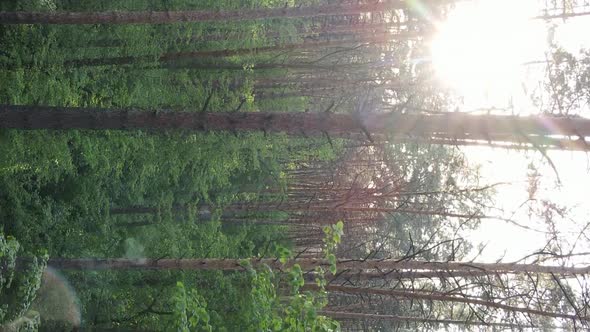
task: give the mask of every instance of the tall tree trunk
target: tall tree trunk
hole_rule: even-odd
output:
[[[273,203],[269,204],[239,204],[230,205],[224,208],[224,216],[230,217],[240,213],[273,212],[328,212],[337,211],[360,212],[389,213],[402,213],[432,216],[439,216],[453,218],[478,219],[490,219],[509,220],[496,216],[491,216],[479,214],[465,214],[442,211],[434,211],[415,209],[393,208],[368,207],[362,206],[355,207],[345,206],[339,206],[317,205],[312,202],[296,203],[291,205],[287,204],[282,205]],[[110,209],[110,215],[141,214],[154,214],[159,212],[159,208],[146,206],[130,206]],[[204,204],[197,212],[200,219],[206,219],[211,217],[211,208]],[[188,206],[176,205],[171,208],[175,211],[180,211],[184,212],[188,211]],[[391,198],[384,196],[386,200],[391,201]],[[310,200],[306,195],[305,199]],[[374,203],[374,200],[369,203]],[[341,203],[339,201],[334,203]]]
[[[336,283],[347,280],[352,282],[373,280],[378,281],[396,280],[405,279],[413,280],[418,279],[443,279],[464,278],[487,277],[492,277],[496,275],[494,272],[478,271],[480,272],[460,271],[456,272],[438,271],[400,271],[393,270],[389,271],[342,271],[337,273],[337,275],[330,279]],[[306,276],[306,280],[312,282],[316,279],[316,275],[312,273],[308,273]],[[507,274],[506,272],[501,275]]]
[[[153,11],[123,12],[0,12],[0,24],[138,24],[142,23],[155,24],[186,22],[236,21],[277,18],[321,17],[322,16],[355,15],[370,12],[388,11],[407,7],[407,1],[401,0],[386,0],[380,3],[375,2],[364,4],[342,4],[300,7],[246,9],[227,11],[165,11],[161,12]],[[436,0],[440,4],[441,0]],[[428,2],[435,2],[434,0]]]
[[[558,318],[585,321],[589,321],[590,317],[584,317],[573,314],[567,314],[509,305],[502,303],[474,298],[448,295],[440,292],[420,291],[408,291],[385,289],[352,287],[328,285],[324,289],[331,292],[336,292],[350,294],[358,294],[363,295],[367,294],[387,296],[409,299],[461,303],[484,306],[509,311],[554,318]],[[320,289],[315,285],[306,285],[304,289],[315,290]]]
[[[578,267],[551,266],[532,264],[500,263],[450,262],[436,262],[390,259],[370,259],[366,260],[340,259],[336,263],[341,270],[426,270],[451,272],[455,271],[474,272],[509,273],[550,273],[562,275],[578,275],[590,273],[590,266]],[[49,266],[60,269],[98,270],[103,269],[119,270],[132,269],[156,269],[160,270],[173,269],[200,270],[219,270],[236,271],[243,270],[242,261],[248,261],[254,266],[267,265],[274,268],[280,269],[284,266],[276,259],[249,259],[244,260],[238,259],[134,259],[112,258],[107,259],[95,258],[70,259],[64,258],[53,258],[48,261]],[[298,263],[303,270],[312,270],[317,266],[330,266],[329,262],[323,259],[313,258],[301,258],[287,262],[285,266],[291,266]]]
[[[166,62],[196,59],[211,57],[226,57],[244,55],[254,55],[266,52],[284,52],[305,49],[314,49],[347,45],[368,43],[372,44],[387,43],[402,38],[406,39],[410,37],[415,37],[415,34],[395,34],[383,33],[381,34],[375,34],[362,38],[358,38],[299,43],[282,45],[237,49],[229,49],[205,51],[197,51],[166,53],[155,60],[159,62]],[[153,56],[120,56],[122,57],[99,58],[66,60],[63,65],[76,67],[91,66],[126,65],[155,61]]]
[[[478,321],[470,321],[446,319],[427,318],[390,315],[370,314],[362,313],[342,312],[326,310],[321,310],[320,314],[336,319],[365,320],[382,320],[396,322],[405,322],[424,323],[438,325],[451,325],[491,327],[495,327],[510,328],[516,330],[524,328],[534,328],[535,326],[522,325],[507,323],[486,322]]]
[[[159,208],[154,207],[142,206],[128,206],[126,207],[111,208],[110,210],[110,214],[113,215],[118,215],[139,214],[153,214],[158,213],[159,209]],[[175,210],[175,206],[171,209]]]
[[[145,220],[146,221],[137,221],[121,223],[117,223],[113,225],[114,227],[121,228],[136,228],[140,227],[157,225],[158,224],[157,222]]]
[[[345,36],[356,37],[361,35],[382,34],[389,33],[392,37],[409,33],[408,29],[404,24],[387,22],[388,23],[365,23],[353,25],[348,24],[305,27],[298,27],[295,34],[289,36],[299,38],[306,41],[324,41],[328,39],[340,38]],[[246,31],[222,29],[219,31],[206,33],[188,37],[179,37],[174,40],[175,43],[184,43],[189,42],[193,43],[203,42],[218,41],[237,40],[251,37],[250,33]],[[124,47],[128,41],[124,39],[110,37],[91,40],[78,40],[65,43],[61,46],[78,48],[85,47]],[[280,40],[284,35],[276,31],[268,31],[264,33],[264,37],[269,40],[274,39]],[[432,32],[424,28],[420,33],[412,31],[411,35],[425,35]]]
[[[568,140],[559,148],[577,150],[588,150],[587,142],[582,138],[590,136],[590,119],[543,116],[533,116],[471,115],[463,113],[454,113],[430,115],[421,115],[398,113],[369,113],[356,116],[349,114],[311,113],[300,112],[282,113],[247,112],[239,113],[169,112],[126,110],[112,110],[85,108],[66,108],[60,107],[0,105],[0,128],[31,129],[114,129],[118,130],[139,129],[149,129],[162,130],[181,129],[199,131],[251,131],[282,132],[292,135],[322,135],[327,134],[333,137],[354,138],[364,137],[362,133],[383,136],[422,139],[427,140],[434,136],[442,135],[480,138],[501,136],[503,141],[526,143],[533,138],[537,142],[542,142],[539,137],[554,135],[580,138],[576,140]],[[435,143],[454,145],[455,140],[449,139]]]

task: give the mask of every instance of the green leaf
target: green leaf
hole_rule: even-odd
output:
[[[327,259],[330,265],[329,269],[332,274],[335,274],[337,270],[336,263],[337,262],[336,257],[334,254],[329,254],[327,257]]]

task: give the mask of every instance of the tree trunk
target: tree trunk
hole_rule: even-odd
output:
[[[323,16],[354,15],[370,12],[378,12],[406,8],[408,3],[403,0],[386,0],[380,3],[375,2],[366,4],[342,4],[304,7],[264,8],[256,9],[245,9],[229,11],[165,11],[161,12],[151,11],[125,12],[0,12],[0,24],[139,24],[143,23],[152,24],[160,24],[186,22],[234,21],[279,18],[319,17]],[[442,1],[436,0],[437,4]]]
[[[395,297],[399,298],[424,300],[472,304],[473,305],[479,305],[508,311],[554,318],[570,319],[575,320],[586,321],[590,320],[590,318],[580,316],[573,314],[566,314],[528,308],[513,306],[502,303],[466,297],[454,296],[438,292],[422,291],[424,292],[383,289],[337,286],[329,285],[325,287],[326,291],[350,294],[361,294],[359,295],[369,294]],[[306,285],[304,289],[315,290],[320,289],[315,285]]]
[[[445,319],[427,318],[390,315],[370,314],[363,313],[341,312],[325,310],[321,310],[320,314],[336,319],[365,320],[382,320],[396,322],[406,322],[423,323],[439,325],[451,325],[474,326],[480,326],[510,328],[516,330],[524,328],[533,328],[536,326],[528,326],[515,324],[475,321],[469,321]]]
[[[410,33],[404,24],[387,22],[388,23],[365,23],[353,25],[348,24],[306,27],[297,27],[296,33],[289,37],[296,37],[306,41],[325,41],[328,39],[341,38],[346,36],[357,37],[361,35],[388,34],[392,36],[394,41],[397,35],[409,34],[409,37],[419,35],[423,36],[433,32],[423,28],[419,33],[415,32]],[[175,43],[184,43],[189,42],[193,43],[204,42],[217,41],[238,40],[251,37],[249,33],[244,31],[236,30],[221,29],[221,31],[206,33],[189,37],[179,37],[174,40]],[[77,40],[65,43],[61,46],[68,47],[78,48],[89,47],[124,47],[128,41],[124,39],[110,37],[90,40]],[[275,39],[280,40],[283,35],[276,31],[268,31],[263,35],[267,40]]]
[[[112,226],[119,228],[135,228],[149,226],[157,225],[159,223],[152,221],[133,221],[135,222],[117,223]]]
[[[49,260],[48,265],[58,269],[91,270],[109,269],[114,270],[139,269],[153,269],[160,270],[175,269],[198,270],[217,270],[236,271],[243,270],[241,262],[248,261],[254,266],[266,265],[278,269],[298,264],[306,271],[312,270],[317,266],[330,266],[329,262],[323,259],[313,258],[302,258],[290,261],[283,265],[276,259],[161,259],[85,258],[77,259],[53,258]],[[590,273],[590,266],[576,267],[551,266],[532,264],[500,263],[445,262],[435,262],[389,259],[370,259],[366,260],[338,259],[337,264],[339,269],[344,270],[427,270],[451,272],[455,271],[474,272],[509,273],[519,274],[534,273],[550,273],[562,275],[578,275]]]
[[[378,281],[397,280],[406,279],[410,280],[423,279],[448,279],[459,278],[492,277],[498,274],[484,271],[475,272],[455,271],[450,272],[444,271],[399,271],[394,270],[390,271],[340,271],[332,278],[329,279],[336,283],[347,280],[352,282],[374,280]],[[308,273],[306,276],[306,281],[313,282],[317,275],[313,273]],[[508,273],[502,273],[502,275],[506,275]]]
[[[155,207],[139,206],[128,206],[130,207],[125,207],[111,208],[110,211],[110,215],[119,215],[140,214],[153,214],[158,213],[159,209]],[[174,206],[171,210],[176,210]]]
[[[345,45],[369,43],[373,44],[386,43],[402,38],[415,37],[415,34],[384,34],[371,35],[364,38],[332,40],[281,45],[239,49],[227,49],[219,50],[166,53],[156,59],[152,56],[126,56],[106,58],[78,59],[65,61],[63,65],[76,67],[91,66],[122,65],[127,65],[154,61],[163,62],[179,61],[211,57],[226,57],[244,55],[254,55],[266,52],[284,52],[305,49],[312,49],[341,46]]]
[[[489,137],[502,136],[502,140],[517,143],[526,143],[530,140],[549,135],[556,135],[579,138],[569,140],[559,148],[575,150],[588,150],[587,142],[582,138],[590,136],[590,119],[543,116],[470,115],[463,113],[454,113],[430,115],[420,115],[395,112],[387,113],[369,113],[356,116],[348,114],[314,113],[299,112],[281,113],[248,112],[221,113],[118,110],[37,106],[22,106],[0,105],[0,128],[29,129],[113,129],[117,130],[140,129],[170,130],[179,129],[198,131],[251,131],[282,132],[292,135],[322,135],[327,134],[332,137],[353,138],[362,138],[364,133],[371,133],[375,139],[390,135],[391,139],[411,137],[428,141],[433,136]],[[435,143],[454,145],[457,140],[448,139]]]
[[[476,213],[472,214],[465,214],[442,211],[434,211],[415,209],[393,208],[388,208],[357,206],[357,207],[346,206],[339,201],[334,202],[335,206],[319,205],[310,202],[306,195],[305,200],[308,202],[302,203],[294,203],[293,205],[269,204],[241,204],[237,203],[223,208],[224,216],[230,217],[240,213],[273,212],[331,212],[335,211],[358,212],[389,213],[401,213],[432,216],[439,216],[453,218],[478,219],[488,219],[509,220],[501,217],[484,215]],[[155,214],[160,211],[158,207],[140,206],[130,206],[110,209],[110,215],[147,214]],[[211,217],[211,207],[202,204],[197,212],[200,219],[206,219]],[[171,210],[186,212],[189,207],[181,205],[174,205]],[[375,196],[376,199],[382,197],[389,201],[393,200],[387,196]],[[374,203],[377,201],[372,199],[370,203]],[[321,203],[326,203],[325,198]]]

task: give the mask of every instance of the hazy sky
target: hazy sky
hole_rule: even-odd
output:
[[[448,21],[439,23],[439,34],[434,40],[432,47],[434,63],[440,79],[453,88],[464,98],[466,110],[492,107],[503,108],[511,104],[511,112],[525,115],[538,112],[523,90],[523,85],[534,86],[543,78],[544,65],[522,66],[525,62],[545,59],[549,27],[556,25],[554,37],[567,51],[574,53],[590,45],[590,17],[573,18],[566,21],[558,20],[549,23],[529,18],[543,13],[538,0],[482,0],[458,4],[456,11],[450,14]],[[539,152],[531,151],[527,152],[477,147],[462,148],[471,164],[480,166],[483,177],[480,183],[511,182],[515,185],[499,187],[495,206],[506,211],[502,216],[511,217],[520,223],[536,229],[546,230],[545,223],[534,216],[530,217],[526,207],[518,208],[528,198],[526,177],[531,159],[539,167],[541,188],[536,199],[547,199],[571,208],[569,218],[556,218],[565,239],[571,244],[576,243],[576,252],[590,250],[590,241],[580,239],[576,242],[575,232],[590,221],[590,210],[586,192],[590,186],[589,157],[583,152],[553,151],[548,154],[556,166],[562,183],[558,187],[555,172]],[[474,241],[488,244],[479,261],[494,261],[504,256],[506,261],[514,260],[541,248],[546,242],[546,234],[526,230],[499,220],[485,220],[477,231],[467,235]],[[498,211],[488,211],[492,215],[498,215]],[[583,257],[576,262],[584,261]]]

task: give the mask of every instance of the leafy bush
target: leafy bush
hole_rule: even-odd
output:
[[[41,284],[41,278],[47,264],[48,255],[45,254],[23,261],[16,259],[19,252],[20,246],[14,238],[0,234],[0,324],[12,321],[19,318],[26,313],[35,297],[37,291]]]

